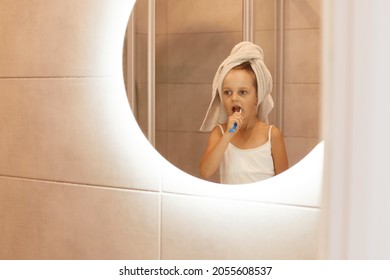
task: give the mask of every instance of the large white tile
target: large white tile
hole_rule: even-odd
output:
[[[159,194],[104,188],[88,187],[76,185],[16,179],[0,177],[0,211],[1,215],[0,224],[0,259],[159,259]]]
[[[319,209],[246,202],[230,200],[174,195],[163,195],[162,202],[162,259],[318,259],[318,240]]]
[[[0,76],[6,77],[71,76],[110,76],[120,74],[121,60],[116,59],[122,54],[122,44],[126,26],[130,12],[131,2],[104,0],[98,2],[91,0],[77,1],[79,0],[57,1],[36,0],[32,3],[24,1],[8,1],[1,1],[0,16],[1,20],[0,29],[1,38],[0,43]]]
[[[148,143],[133,118],[120,80],[108,79],[16,79],[4,80],[0,81],[0,115],[2,122],[0,129],[0,170],[3,175],[108,186],[125,187],[138,189],[159,190],[161,178],[159,155]],[[149,176],[151,171],[154,176]]]

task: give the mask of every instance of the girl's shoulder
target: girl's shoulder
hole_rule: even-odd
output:
[[[264,122],[259,121],[257,124],[259,130],[261,130],[261,132],[263,135],[267,135],[271,137],[271,139],[278,139],[283,136],[279,128],[274,125],[268,124]]]
[[[282,133],[279,128],[273,125],[271,125],[272,127],[270,131],[270,135],[272,140],[279,140],[284,137],[283,136]]]
[[[213,131],[215,130],[223,133],[226,129],[227,125],[227,123],[222,123],[224,124],[218,124],[214,127]]]
[[[259,121],[255,123],[257,124],[256,125],[255,128],[265,134],[269,134],[268,133],[270,130],[272,125],[270,125],[264,122],[260,121]]]
[[[222,135],[224,132],[226,128],[226,124],[227,126],[226,122],[225,124],[217,124],[213,129],[211,132],[213,134]]]
[[[221,128],[226,129],[227,125],[227,123],[222,123],[224,124],[217,124],[216,128],[217,127],[223,127]]]
[[[269,128],[271,125],[259,120],[256,122],[256,126],[262,128]]]

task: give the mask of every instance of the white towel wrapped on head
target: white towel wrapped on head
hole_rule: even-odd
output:
[[[228,117],[224,107],[221,93],[222,91],[222,84],[225,77],[231,69],[245,62],[249,62],[256,75],[257,81],[257,96],[258,100],[257,107],[258,108],[257,117],[262,121],[268,123],[268,116],[274,105],[272,98],[270,94],[272,90],[272,77],[264,62],[263,51],[259,46],[251,42],[243,41],[236,45],[232,50],[230,54],[222,63],[219,67],[214,78],[212,88],[212,99],[200,130],[204,132],[211,131],[218,123],[221,124],[227,122]]]

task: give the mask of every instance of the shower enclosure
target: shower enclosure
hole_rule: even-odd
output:
[[[261,46],[264,52],[265,62],[271,73],[274,81],[272,95],[276,105],[270,116],[270,122],[280,128],[284,134],[290,165],[294,164],[305,156],[320,140],[319,130],[320,74],[320,0],[167,0],[137,0],[128,25],[124,49],[124,76],[129,102],[135,117],[142,131],[159,153],[176,166],[191,175],[199,177],[198,166],[204,150],[207,144],[208,134],[198,132],[211,99],[211,86],[215,71],[234,45],[243,40],[251,41]],[[218,173],[210,180],[218,182]]]

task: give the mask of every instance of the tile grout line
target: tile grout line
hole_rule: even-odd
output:
[[[160,191],[154,190],[149,190],[132,188],[116,186],[104,185],[91,184],[85,183],[73,182],[56,180],[40,179],[27,177],[17,176],[12,176],[8,175],[0,174],[0,178],[15,180],[29,181],[36,182],[48,183],[57,184],[63,184],[73,186],[88,188],[107,189],[118,190],[129,191],[138,192],[151,193],[158,194],[159,192]]]
[[[160,190],[159,201],[159,239],[158,243],[159,255],[159,260],[162,260],[162,210],[163,212],[162,205],[162,193]]]

